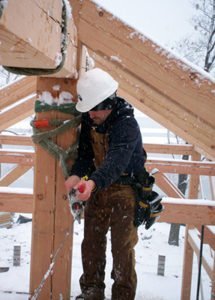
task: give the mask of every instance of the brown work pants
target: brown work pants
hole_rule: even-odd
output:
[[[104,280],[105,276],[106,254],[106,235],[110,227],[111,235],[111,247],[113,259],[113,267],[111,276],[114,281],[112,288],[112,300],[133,300],[135,295],[137,280],[135,269],[135,258],[134,247],[138,241],[137,230],[133,225],[134,217],[134,213],[135,201],[133,189],[128,185],[113,184],[107,189],[100,191],[87,202],[85,209],[85,220],[84,239],[82,245],[82,252],[83,274],[80,279],[80,283],[82,292],[87,300],[103,300],[105,287]]]

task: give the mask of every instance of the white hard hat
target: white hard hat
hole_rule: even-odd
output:
[[[109,97],[115,93],[118,87],[118,82],[113,79],[108,73],[98,68],[94,68],[84,73],[79,79],[77,84],[78,102],[76,105],[76,109],[81,112],[87,112]]]

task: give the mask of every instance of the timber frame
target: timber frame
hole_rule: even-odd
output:
[[[33,146],[34,150],[10,150],[0,149],[0,163],[15,164],[14,170],[0,178],[0,211],[7,212],[33,213],[30,292],[33,296],[52,261],[50,257],[59,252],[56,264],[41,290],[38,299],[47,300],[51,292],[53,299],[59,299],[60,293],[64,299],[69,299],[71,277],[72,237],[73,223],[66,200],[62,172],[56,160],[38,146],[34,147],[30,137],[6,135],[4,131],[12,125],[34,114],[34,101],[42,91],[49,91],[53,94],[53,86],[59,85],[61,90],[70,91],[74,96],[78,74],[86,71],[89,56],[94,59],[95,65],[101,67],[112,74],[120,84],[119,94],[140,110],[185,140],[187,145],[143,144],[149,155],[147,163],[148,170],[159,169],[156,175],[156,183],[167,196],[163,201],[165,209],[159,221],[164,222],[186,224],[182,290],[181,300],[190,300],[192,273],[192,262],[194,253],[199,257],[200,226],[205,225],[205,236],[204,243],[209,245],[215,254],[214,232],[213,227],[215,223],[215,161],[215,121],[214,83],[211,78],[194,67],[174,56],[90,0],[70,0],[73,18],[69,21],[67,58],[64,67],[59,73],[45,77],[24,77],[11,84],[0,89],[0,145],[12,145]],[[0,32],[2,41],[0,45],[0,64],[9,66],[33,68],[37,67],[56,68],[56,55],[60,48],[61,0],[47,1],[11,0],[3,12],[0,22]],[[169,179],[166,173],[190,174],[188,200]],[[9,185],[34,166],[34,189],[13,189]],[[212,200],[199,200],[200,179],[202,175],[210,177]],[[215,293],[215,261],[211,267],[207,256],[203,256],[203,266],[212,281],[211,300]],[[56,142],[64,148],[76,141],[76,130],[71,130],[58,138]],[[164,154],[188,155],[190,160],[160,159],[150,158],[151,153]],[[66,116],[50,112],[43,114],[37,114],[37,118],[66,118]],[[34,23],[40,15],[41,26],[49,33],[43,35]],[[23,7],[32,13],[27,19],[23,18]],[[31,32],[26,31],[26,25],[32,22]],[[16,26],[13,15],[20,16]],[[203,155],[206,160],[201,160]]]

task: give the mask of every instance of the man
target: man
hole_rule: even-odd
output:
[[[76,106],[77,110],[83,113],[77,160],[71,169],[71,175],[65,183],[68,192],[73,188],[85,187],[83,193],[77,192],[79,200],[86,201],[85,209],[84,238],[82,245],[82,252],[83,274],[80,279],[82,294],[75,299],[96,300],[103,300],[105,287],[104,281],[105,273],[105,267],[106,235],[109,229],[111,233],[111,243],[113,259],[113,267],[111,275],[114,282],[112,288],[112,300],[134,300],[137,281],[135,270],[135,259],[134,248],[138,240],[137,229],[134,225],[135,205],[135,195],[130,183],[131,177],[143,169],[146,158],[146,154],[142,146],[141,134],[137,122],[134,117],[132,107],[123,99],[117,96],[118,83],[107,73],[100,69],[96,68],[87,72],[78,80],[77,89],[79,99]],[[82,177],[88,175],[88,181],[83,181]]]

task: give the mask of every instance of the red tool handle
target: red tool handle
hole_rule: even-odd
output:
[[[41,119],[39,120],[34,120],[34,124],[35,128],[45,128],[50,126],[49,121],[50,120],[45,119]]]
[[[85,189],[85,184],[81,184],[78,188],[78,191],[81,193],[83,193]]]

